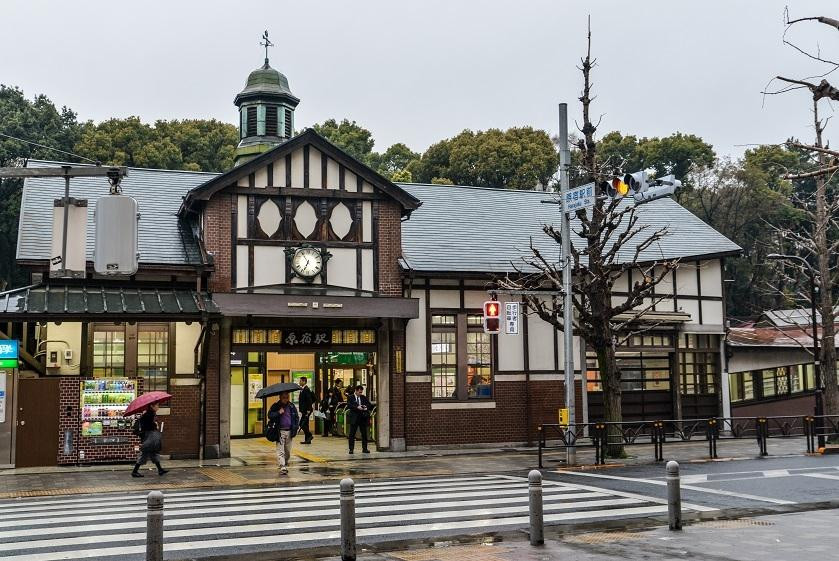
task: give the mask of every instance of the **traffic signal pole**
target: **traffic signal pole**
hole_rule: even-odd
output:
[[[566,208],[566,194],[569,188],[569,173],[571,161],[571,155],[568,143],[568,126],[567,103],[559,103],[559,133],[561,220],[562,241],[561,246],[561,263],[563,267],[563,309],[564,361],[565,397],[569,427],[575,423],[575,387],[573,341],[572,259],[571,255],[570,220]],[[566,449],[566,459],[567,465],[576,465],[576,448],[569,445]],[[572,441],[577,439],[575,434]]]

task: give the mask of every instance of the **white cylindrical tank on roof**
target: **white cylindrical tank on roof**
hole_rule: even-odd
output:
[[[136,273],[138,268],[138,223],[139,217],[137,200],[129,196],[118,194],[112,194],[97,199],[95,214],[95,232],[94,269],[96,273],[104,275],[132,275]]]

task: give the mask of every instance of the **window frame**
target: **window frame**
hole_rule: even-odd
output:
[[[427,326],[429,343],[433,345],[434,333],[449,332],[455,332],[455,353],[456,357],[455,372],[455,390],[450,397],[439,397],[434,395],[435,381],[432,364],[434,355],[430,346],[428,350],[428,371],[431,378],[432,392],[432,401],[445,402],[457,401],[462,402],[491,401],[495,399],[495,383],[497,338],[489,334],[489,362],[485,364],[489,369],[489,395],[481,396],[469,396],[468,333],[483,333],[483,326],[469,325],[468,316],[482,316],[483,310],[477,309],[429,308]],[[448,325],[434,325],[434,316],[454,316],[454,324]]]
[[[166,392],[171,388],[171,379],[175,376],[176,360],[176,334],[175,323],[169,322],[148,322],[134,323],[118,322],[114,323],[98,322],[91,322],[86,325],[87,341],[85,356],[87,360],[87,372],[81,372],[85,376],[94,377],[94,340],[96,332],[122,332],[124,336],[123,371],[122,376],[110,376],[114,378],[141,379],[138,353],[139,333],[156,327],[159,331],[165,329],[167,333]],[[143,392],[152,391],[144,385]]]
[[[142,323],[136,324],[137,330],[137,334],[136,341],[137,349],[135,354],[137,363],[136,366],[136,372],[137,378],[144,378],[143,391],[165,391],[170,394],[171,380],[174,370],[174,363],[175,355],[172,350],[175,335],[174,324],[168,323]],[[165,387],[161,388],[156,385],[153,389],[148,383],[148,377],[141,374],[142,367],[140,363],[140,333],[166,333],[165,382]]]

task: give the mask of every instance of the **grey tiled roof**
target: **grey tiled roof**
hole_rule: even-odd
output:
[[[403,254],[409,266],[418,271],[503,273],[516,271],[512,264],[526,270],[523,258],[532,255],[529,248],[530,240],[546,256],[558,261],[559,246],[542,231],[542,225],[549,222],[559,226],[559,205],[541,203],[556,195],[543,192],[459,186],[417,184],[399,184],[402,188],[423,203],[402,226]],[[679,258],[690,258],[739,252],[738,246],[671,199],[665,198],[644,204],[637,211],[638,225],[649,224],[652,230],[667,226],[669,235],[643,252],[640,258],[645,261]],[[626,246],[619,257],[629,261],[635,248]],[[571,234],[575,247],[583,247],[583,240]],[[642,234],[635,239],[642,241],[646,236]],[[580,223],[574,218],[572,229]]]
[[[211,173],[129,168],[127,177],[122,181],[123,193],[137,199],[141,217],[139,223],[139,241],[140,263],[171,265],[200,263],[200,254],[189,228],[178,220],[177,214],[184,194],[219,174]],[[45,178],[26,178],[23,190],[17,251],[17,258],[24,260],[45,260],[50,258],[53,200],[63,196],[64,179],[60,177]],[[104,177],[89,178],[77,177],[70,181],[70,197],[88,199],[87,259],[92,262],[94,243],[94,220],[95,200],[108,194],[108,182]],[[27,167],[57,167],[63,163],[29,160]]]

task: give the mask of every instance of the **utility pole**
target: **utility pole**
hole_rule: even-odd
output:
[[[571,159],[571,155],[568,143],[568,126],[567,103],[559,103],[559,132],[561,223],[562,240],[560,261],[563,267],[563,314],[565,399],[568,412],[568,418],[569,428],[575,424],[575,388],[573,338],[573,311],[571,257],[570,222],[566,207],[566,194],[569,188],[569,174]],[[576,464],[576,446],[567,446],[566,451],[566,461],[568,466]],[[571,437],[573,443],[576,439],[576,429]]]

